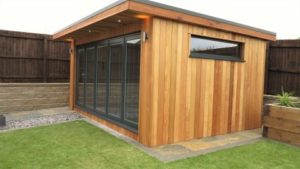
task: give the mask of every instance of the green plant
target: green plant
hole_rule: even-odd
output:
[[[295,104],[294,106],[291,96],[292,98],[292,93],[285,92],[282,88],[282,92],[279,96],[278,94],[279,100],[279,104],[282,106],[291,107],[295,107]]]

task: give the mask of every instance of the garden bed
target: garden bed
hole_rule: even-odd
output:
[[[300,146],[300,109],[297,104],[297,107],[289,107],[281,106],[277,104],[268,104],[267,107],[263,122],[264,128],[264,136],[272,139],[284,142],[295,145]]]

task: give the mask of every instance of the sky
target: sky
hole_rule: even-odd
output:
[[[271,31],[277,33],[277,39],[295,39],[300,38],[300,0],[152,0],[162,3],[186,9],[224,19]],[[27,32],[52,34],[58,31],[76,21],[112,3],[117,0],[0,0],[0,29],[5,30],[10,30]]]

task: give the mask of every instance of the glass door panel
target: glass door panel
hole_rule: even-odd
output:
[[[138,33],[108,40],[88,44],[77,47],[77,72],[76,101],[77,105],[92,111],[101,117],[105,118],[127,127],[130,129],[137,129],[138,123],[139,99],[139,93],[140,49],[141,42],[140,33]]]
[[[78,62],[77,67],[78,67],[77,72],[77,81],[76,96],[76,100],[77,104],[82,106],[84,105],[85,95],[85,89],[84,91],[85,85],[85,81],[86,75],[85,71],[86,63],[85,50],[83,49],[78,49],[77,54],[78,58],[77,59]]]
[[[126,39],[126,69],[125,98],[125,102],[124,119],[129,122],[134,124],[138,124],[139,94],[139,88],[140,56],[140,43],[141,41],[140,36],[131,36],[127,38]]]
[[[122,90],[123,76],[123,59],[124,61],[123,53],[123,46],[122,39],[118,39],[113,41],[120,41],[118,42],[114,42],[114,43],[110,45],[110,65],[109,73],[110,77],[109,86],[109,93],[108,110],[108,114],[118,118],[121,118],[122,112],[122,100],[123,94]]]
[[[95,46],[91,46],[93,47],[89,47],[86,49],[87,63],[87,69],[86,71],[87,75],[86,79],[86,87],[85,85],[86,93],[85,91],[86,97],[86,108],[90,109],[94,109],[94,98],[95,76],[95,55],[96,53]]]
[[[102,114],[104,114],[107,112],[106,109],[106,103],[107,93],[108,71],[108,66],[109,62],[108,58],[109,56],[109,49],[107,45],[99,45],[97,50],[97,81],[96,102],[96,111]]]

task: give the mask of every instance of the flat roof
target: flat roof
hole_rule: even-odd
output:
[[[249,29],[252,29],[256,31],[273,35],[277,35],[275,34],[277,33],[266,30],[258,28],[257,28],[243,24],[242,24],[235,22],[219,18],[192,11],[181,8],[176,7],[160,3],[152,1],[146,0],[135,0],[135,1],[154,6],[162,8],[179,12],[194,16],[200,17],[215,21],[229,24],[237,26],[242,27]]]
[[[205,19],[216,22],[217,23],[221,23],[234,26],[237,27],[242,28],[269,35],[274,36],[274,38],[271,39],[263,38],[261,39],[274,40],[275,37],[276,38],[276,33],[266,30],[246,25],[215,17],[196,12],[176,7],[156,2],[147,0],[118,0],[118,1],[109,5],[75,22],[59,31],[57,31],[54,35],[58,34],[79,24],[87,20],[95,17],[102,14],[102,13],[118,6],[122,4],[127,2],[128,3],[133,2],[163,9],[180,13]],[[131,8],[129,4],[127,10],[132,10],[137,11],[142,13],[145,11],[139,11],[136,7],[136,9]],[[155,15],[155,11],[152,15],[160,16],[159,14]],[[236,32],[232,30],[231,32]],[[216,29],[220,29],[222,28],[218,28]],[[146,10],[145,13],[147,13]],[[209,27],[211,26],[206,26]],[[230,30],[225,30],[228,31]]]
[[[119,0],[109,5],[94,12],[87,16],[82,18],[75,22],[70,24],[70,25],[67,26],[54,33],[55,34],[56,34],[69,28],[84,21],[97,15],[100,14],[105,11],[112,8],[117,6],[127,1],[128,0]]]

